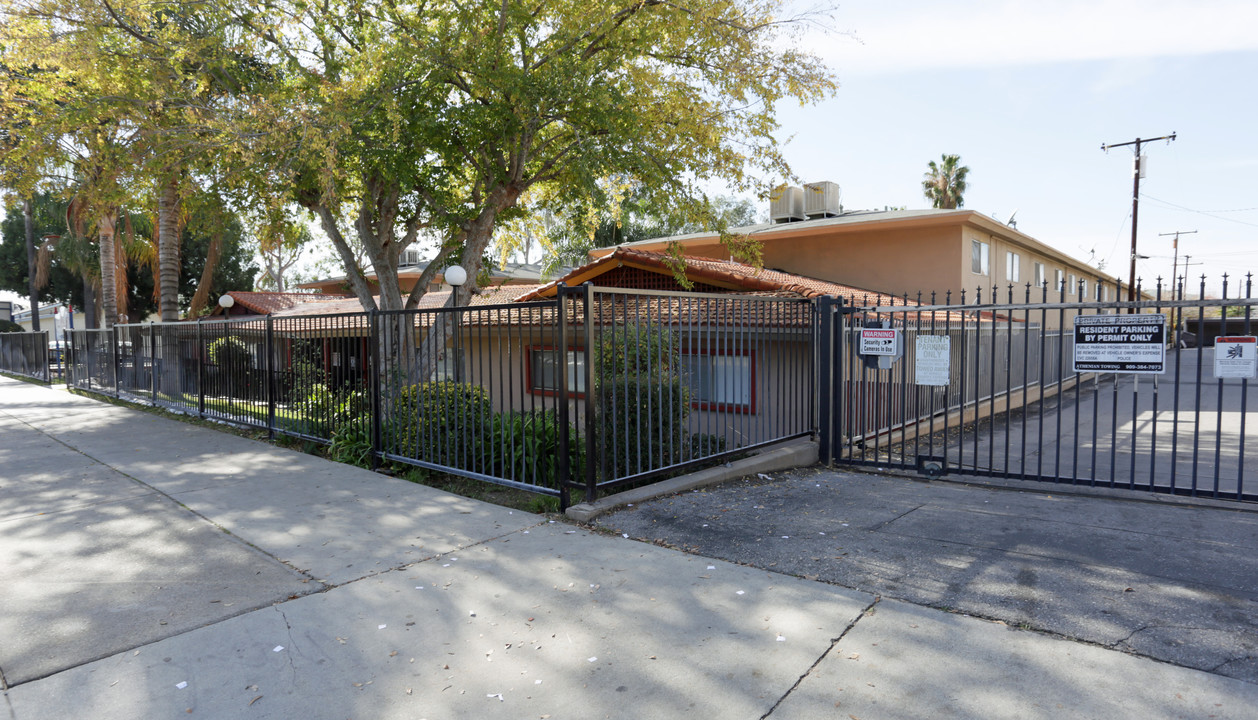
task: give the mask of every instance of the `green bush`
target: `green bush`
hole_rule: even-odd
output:
[[[552,410],[529,412],[505,412],[495,418],[494,444],[488,451],[494,457],[493,472],[501,477],[556,488],[559,484],[558,470],[560,431],[558,413]],[[584,471],[585,445],[577,429],[568,426],[568,451],[570,474],[575,477],[582,477]]]
[[[684,461],[689,453],[686,425],[690,410],[690,391],[678,373],[679,339],[676,333],[660,326],[617,326],[604,332],[594,352],[596,384],[595,388],[596,424],[599,430],[597,445],[599,460],[598,475],[605,481],[652,471]]]
[[[384,435],[384,444],[387,451],[407,457],[463,469],[483,469],[470,466],[480,461],[493,437],[495,416],[488,394],[480,386],[452,381],[437,381],[413,384],[402,388],[393,401]]]
[[[25,329],[20,325],[18,323],[7,320],[0,320],[0,333],[17,332],[25,332]]]
[[[332,434],[331,441],[326,451],[326,456],[333,461],[354,465],[365,468],[370,468],[372,463],[371,417],[363,415],[340,422]]]
[[[217,339],[210,343],[207,352],[210,363],[222,367],[228,367],[241,370],[252,370],[254,366],[254,358],[245,342],[240,338],[228,336]]]

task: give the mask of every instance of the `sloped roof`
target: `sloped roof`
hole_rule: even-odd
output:
[[[228,291],[227,295],[231,296],[236,303],[245,308],[259,314],[271,314],[296,307],[310,305],[317,305],[322,306],[329,303],[343,300],[346,296],[311,293],[289,293],[238,291]]]
[[[276,317],[319,315],[364,312],[360,303],[355,297],[342,297],[330,302],[304,305],[297,305],[274,312]],[[469,306],[474,307],[510,303],[515,301],[520,295],[534,292],[540,285],[502,285],[479,289],[477,293],[472,295]],[[420,300],[417,309],[434,309],[444,307],[450,299],[451,291],[427,292]]]
[[[765,293],[806,298],[833,296],[864,302],[888,295],[851,286],[765,268],[759,268],[736,262],[684,256],[680,258],[686,276],[690,281],[714,286],[738,294],[761,294]],[[520,294],[519,300],[524,301],[554,296],[559,283],[575,286],[594,279],[619,267],[629,266],[671,275],[676,260],[664,253],[634,249],[622,246],[615,249],[612,253],[578,268],[559,280],[540,286],[533,292]]]

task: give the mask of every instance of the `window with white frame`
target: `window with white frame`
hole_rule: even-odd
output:
[[[1064,274],[1062,269],[1054,269],[1054,284],[1052,289],[1055,291],[1060,292],[1064,289],[1063,285],[1064,281]]]
[[[989,272],[989,257],[990,247],[988,243],[976,239],[972,239],[972,272],[976,274],[987,275]]]
[[[690,389],[692,405],[709,409],[721,409],[752,408],[754,396],[753,389],[753,357],[748,354],[688,354],[681,357],[687,383]]]
[[[1033,263],[1034,281],[1034,285],[1038,288],[1043,287],[1045,280],[1045,269],[1043,263],[1037,262]]]
[[[1077,281],[1075,273],[1069,273],[1068,279],[1067,294],[1075,294],[1077,287]]]
[[[559,393],[563,361],[563,357],[556,348],[536,347],[528,349],[528,377],[531,392],[540,394]],[[585,353],[576,349],[566,351],[567,385],[569,392],[580,394],[585,392]]]
[[[1006,282],[1020,282],[1020,256],[1012,252],[1006,252]]]
[[[1086,278],[1082,278],[1080,288],[1080,299],[1085,300],[1089,298],[1088,289],[1088,281]]]

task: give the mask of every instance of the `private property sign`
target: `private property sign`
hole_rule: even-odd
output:
[[[1221,336],[1216,339],[1214,349],[1215,378],[1231,378],[1254,379],[1258,374],[1258,338],[1251,336]]]
[[[1074,372],[1105,372],[1139,374],[1159,374],[1164,372],[1165,356],[1165,330],[1166,316],[1162,314],[1143,314],[1139,315],[1103,315],[1077,316],[1074,321]]]

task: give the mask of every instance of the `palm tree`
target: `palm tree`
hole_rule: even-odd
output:
[[[943,154],[939,165],[934,161],[929,162],[929,171],[924,175],[923,188],[926,198],[931,200],[933,207],[939,209],[954,209],[963,206],[963,195],[967,188],[966,177],[970,168],[960,165],[960,155],[950,154]]]

